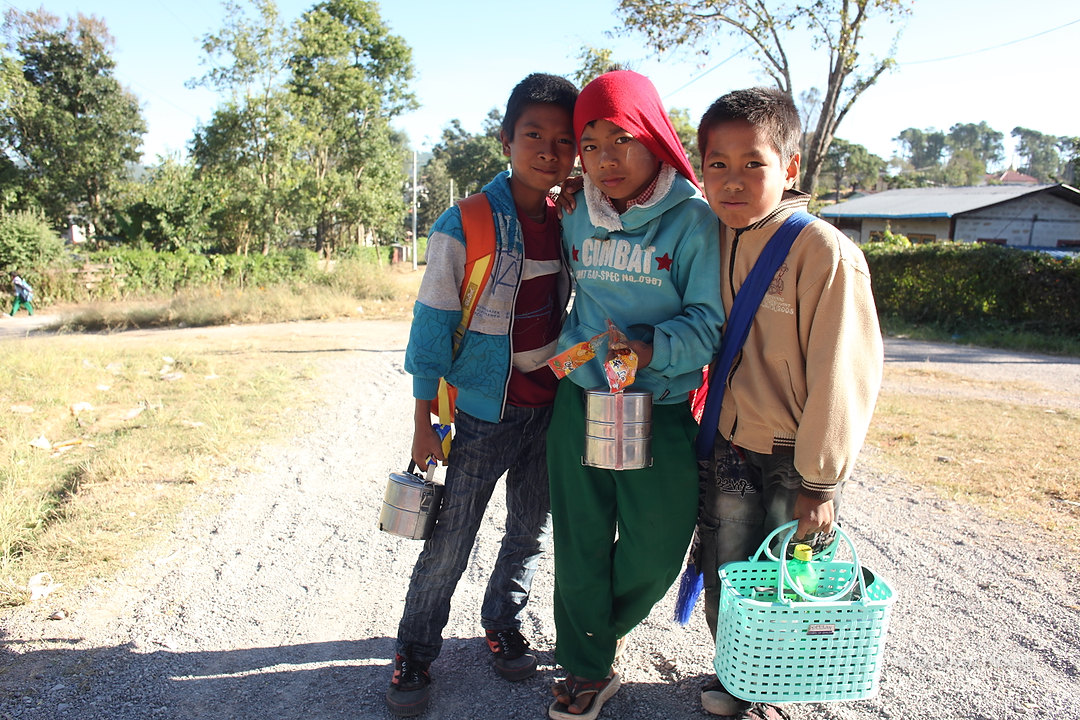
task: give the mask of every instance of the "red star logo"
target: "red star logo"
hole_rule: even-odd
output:
[[[577,261],[579,260],[579,254],[578,250],[575,245],[572,248],[572,260],[576,262]]]
[[[665,256],[657,257],[656,260],[658,266],[658,270],[666,270],[670,272],[673,259],[669,257],[668,253],[665,253]]]

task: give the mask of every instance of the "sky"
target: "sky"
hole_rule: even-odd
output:
[[[749,55],[746,39],[721,33],[695,48],[657,57],[639,36],[615,35],[617,0],[546,0],[530,4],[497,0],[381,0],[383,21],[412,48],[416,75],[413,87],[421,108],[393,122],[408,134],[413,150],[429,150],[450,121],[457,118],[468,132],[479,132],[490,109],[503,107],[512,87],[527,74],[538,71],[571,76],[581,64],[578,56],[583,46],[612,49],[615,60],[652,78],[667,108],[685,108],[694,124],[712,101],[729,90],[771,83]],[[986,122],[1005,136],[1006,166],[1012,159],[1011,129],[1018,126],[1053,135],[1080,135],[1080,103],[1074,91],[1075,48],[1080,47],[1080,5],[1058,0],[915,0],[896,47],[897,68],[860,96],[836,134],[888,160],[898,151],[894,137],[907,128],[948,130],[953,124]],[[207,72],[201,38],[220,28],[224,13],[219,0],[49,0],[45,3],[0,0],[0,9],[32,10],[41,7],[58,16],[94,15],[104,20],[115,40],[116,77],[138,97],[149,128],[143,145],[144,163],[156,163],[158,156],[183,153],[197,126],[208,122],[221,99],[209,90],[186,88],[186,82]],[[826,84],[828,55],[813,49],[813,38],[805,33],[787,42],[796,93]],[[869,28],[865,55],[887,54],[896,26],[881,24]],[[293,21],[317,0],[277,0],[282,17]]]

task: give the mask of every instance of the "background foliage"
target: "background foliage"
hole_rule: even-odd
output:
[[[1059,258],[1043,253],[1017,250],[995,245],[945,242],[911,245],[899,235],[900,241],[865,244],[863,249],[871,270],[875,297],[879,314],[918,324],[932,324],[953,333],[973,328],[1006,328],[1014,332],[1030,332],[1049,336],[1080,337],[1080,256]]]

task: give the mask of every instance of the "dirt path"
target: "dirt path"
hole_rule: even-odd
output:
[[[410,380],[402,368],[406,323],[361,322],[181,331],[207,333],[295,332],[300,352],[306,333],[334,333],[341,352],[320,353],[327,401],[304,420],[310,431],[237,460],[233,480],[205,494],[165,543],[150,549],[115,580],[0,615],[0,718],[104,720],[184,718],[273,720],[388,717],[383,704],[397,622],[419,543],[380,533],[376,524],[387,474],[404,469],[411,420]],[[863,562],[890,581],[897,592],[879,697],[854,703],[792,706],[792,720],[1080,718],[1080,603],[1073,561],[1064,562],[1051,540],[1030,527],[996,521],[880,472],[870,451],[845,495],[844,525],[857,542]],[[472,720],[480,718],[544,718],[554,669],[551,556],[542,561],[524,629],[542,658],[540,674],[514,685],[494,677],[480,636],[479,605],[506,509],[496,496],[482,527],[472,559],[455,597],[442,656],[434,665],[433,705],[425,718]],[[700,611],[685,628],[671,622],[674,591],[633,634],[621,668],[626,684],[604,709],[602,719],[704,718],[696,697],[710,670],[712,653]],[[922,349],[906,359],[904,347],[889,343],[890,363],[924,363]],[[46,619],[60,608],[69,613],[65,620]],[[1007,383],[1045,381],[1006,376]],[[1051,388],[1067,371],[1058,367]]]

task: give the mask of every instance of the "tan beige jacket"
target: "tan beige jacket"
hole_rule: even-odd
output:
[[[849,476],[866,437],[881,382],[883,367],[883,346],[867,265],[863,254],[853,242],[825,221],[816,220],[801,231],[757,311],[745,344],[730,373],[718,425],[719,432],[739,446],[761,453],[794,452],[794,465],[804,479],[803,492],[819,499],[831,499],[837,483]],[[775,211],[762,221],[739,231],[721,228],[721,288],[725,312],[730,312],[733,297],[747,276],[768,240],[790,214],[807,206],[809,196],[789,191]]]

